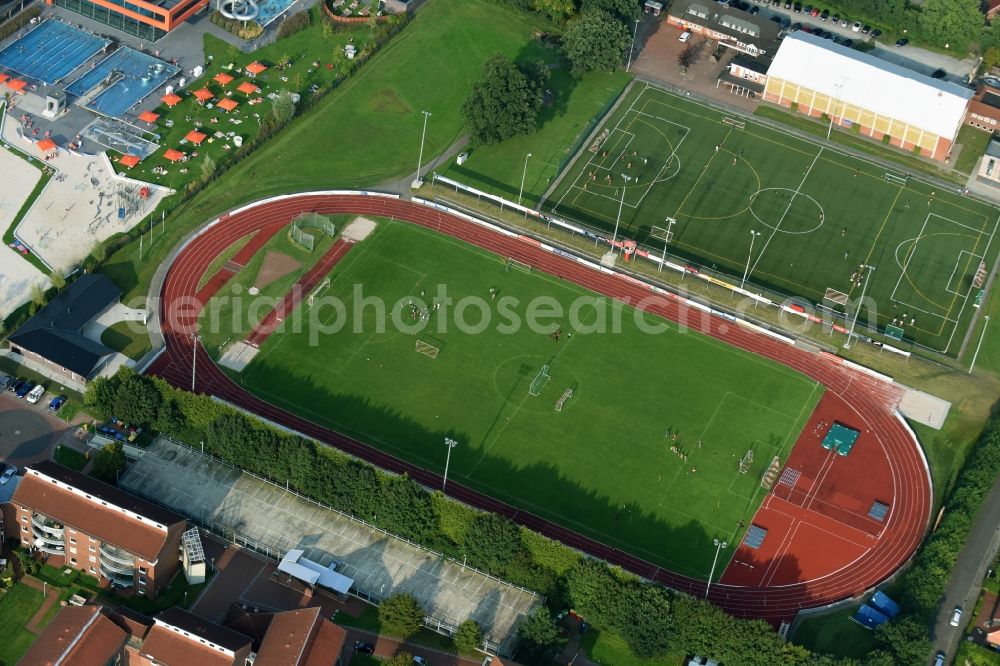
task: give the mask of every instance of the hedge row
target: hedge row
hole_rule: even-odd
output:
[[[309,10],[304,10],[285,17],[282,21],[277,32],[277,39],[283,39],[301,31],[310,25],[311,20]]]
[[[596,626],[621,634],[635,655],[649,657],[678,652],[710,654],[728,662],[752,666],[768,664],[853,664],[812,656],[807,650],[784,642],[766,622],[735,619],[707,603],[675,594],[658,585],[647,583],[626,572],[585,557],[570,548],[528,530],[499,515],[478,511],[419,485],[409,477],[387,473],[329,447],[286,433],[209,398],[173,388],[160,379],[142,376],[124,368],[112,378],[100,378],[90,383],[84,400],[93,415],[110,416],[148,426],[187,442],[204,442],[205,451],[229,463],[289,487],[302,494],[456,559],[467,558],[468,564],[545,595],[552,609],[575,608]],[[530,662],[537,655],[521,655]]]
[[[41,14],[41,7],[34,5],[13,17],[8,21],[0,25],[0,41],[12,35],[30,22],[34,18]]]
[[[243,40],[252,40],[260,37],[263,33],[263,27],[254,21],[243,21],[227,18],[217,10],[211,14],[210,18],[211,22]]]

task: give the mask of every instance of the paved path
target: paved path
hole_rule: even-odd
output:
[[[447,161],[455,157],[469,145],[469,135],[463,135],[452,144],[441,154],[421,167],[420,172],[421,177],[425,177]],[[411,196],[411,184],[414,179],[412,175],[408,175],[402,178],[384,183],[374,188],[376,190],[398,194],[408,200]]]
[[[962,551],[953,569],[951,579],[940,606],[936,622],[931,634],[935,651],[944,650],[948,656],[947,663],[954,657],[965,626],[969,622],[986,570],[1000,547],[1000,477],[995,482],[976,518]],[[955,606],[961,606],[965,613],[960,627],[953,627],[949,624]]]

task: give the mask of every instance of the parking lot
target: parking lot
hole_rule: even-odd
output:
[[[56,443],[71,430],[69,425],[48,413],[47,404],[30,405],[5,391],[0,397],[0,461],[21,469],[28,464],[49,458]]]

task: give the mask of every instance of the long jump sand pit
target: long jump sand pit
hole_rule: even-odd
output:
[[[369,236],[377,227],[377,223],[369,218],[361,216],[357,216],[349,223],[345,227],[342,232],[344,239],[349,242],[358,242],[363,240]]]

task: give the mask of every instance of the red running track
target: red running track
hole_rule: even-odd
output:
[[[387,196],[326,193],[283,197],[246,207],[226,216],[194,238],[177,256],[162,285],[161,322],[166,348],[149,370],[182,389],[190,388],[193,345],[201,304],[194,301],[199,281],[214,258],[236,239],[263,228],[289,221],[300,212],[314,211],[324,215],[344,213],[388,217],[424,226],[576,283],[599,294],[636,304],[642,300],[645,309],[739,348],[779,362],[819,382],[842,399],[854,415],[855,425],[866,427],[893,463],[893,507],[879,542],[851,564],[821,576],[784,585],[765,586],[714,584],[708,599],[734,615],[778,621],[790,619],[801,609],[824,605],[859,594],[888,577],[910,557],[922,538],[930,513],[931,492],[929,476],[918,444],[895,410],[896,390],[886,383],[843,366],[835,356],[808,352],[689,306],[677,298],[653,294],[648,286],[628,277],[601,272],[566,257],[545,250],[528,238],[509,236],[444,211]],[[391,471],[406,474],[428,487],[441,487],[440,476],[263,401],[233,382],[200,350],[196,390],[211,394]],[[693,595],[705,595],[705,581],[679,575],[452,481],[448,494],[475,507],[500,513],[529,528],[644,577]]]

